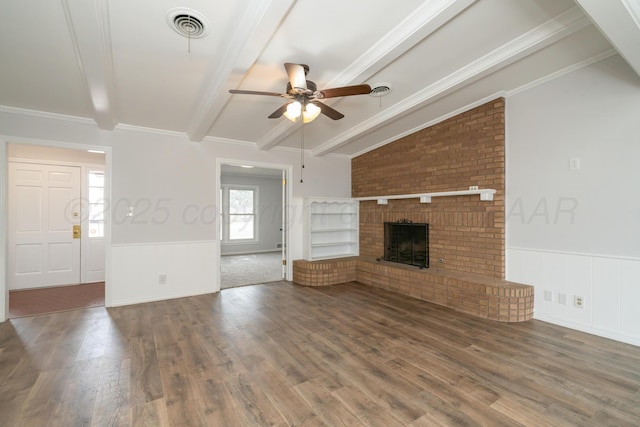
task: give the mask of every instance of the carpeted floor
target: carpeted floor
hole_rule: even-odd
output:
[[[225,255],[221,256],[221,289],[255,284],[266,283],[282,280],[282,252],[269,252],[263,253],[239,255]]]
[[[13,318],[31,316],[40,314],[64,311],[76,309],[100,306],[104,306],[105,300],[104,282],[97,282],[88,284],[74,285],[35,289],[10,291],[9,294],[9,317]]]

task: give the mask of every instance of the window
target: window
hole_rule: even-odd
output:
[[[104,238],[104,212],[105,208],[104,191],[104,172],[100,171],[88,171],[88,193],[89,209],[88,222],[89,226],[88,233],[89,238]]]
[[[224,221],[226,232],[227,241],[253,241],[257,240],[257,234],[256,230],[257,222],[257,187],[241,186],[225,186],[224,196],[226,195],[225,211],[226,221]]]

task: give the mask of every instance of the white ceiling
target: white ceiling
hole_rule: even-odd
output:
[[[219,140],[254,144],[263,151],[278,147],[300,147],[303,137],[300,123],[266,117],[286,101],[277,97],[229,94],[230,89],[284,92],[287,81],[284,62],[305,63],[311,67],[307,78],[317,83],[319,89],[366,83],[389,82],[393,92],[381,98],[364,95],[324,100],[347,117],[336,122],[323,115],[304,127],[304,146],[313,155],[341,154],[353,157],[498,96],[507,96],[538,81],[618,53],[640,74],[640,3],[636,0],[389,0],[242,0],[164,0],[6,0],[0,7],[3,18],[0,34],[0,111],[90,120],[102,129],[141,127],[184,133],[192,142]],[[209,32],[206,37],[189,40],[175,33],[166,22],[169,10],[188,6],[206,18]]]

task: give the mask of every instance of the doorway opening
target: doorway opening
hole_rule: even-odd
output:
[[[289,172],[286,168],[252,163],[250,164],[225,161],[219,163],[219,202],[220,282],[220,289],[273,282],[288,279],[288,266],[286,205],[288,198],[287,176]]]
[[[12,318],[105,305],[106,259],[107,236],[105,227],[108,207],[105,152],[90,152],[85,149],[61,147],[56,144],[34,145],[26,143],[7,143],[7,220],[6,285],[8,298],[7,317]]]

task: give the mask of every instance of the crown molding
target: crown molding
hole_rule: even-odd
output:
[[[482,105],[497,98],[506,97],[506,91],[498,91],[491,95],[485,97],[431,120],[395,135],[380,142],[372,146],[370,146],[348,157],[352,159],[381,147],[404,137],[412,134],[444,121],[455,116]]]
[[[591,57],[549,74],[512,90],[507,91],[505,97],[507,98],[529,90],[541,85],[549,82],[578,70],[616,55],[619,53],[616,50],[612,48]]]
[[[591,24],[587,18],[578,7],[574,7],[565,12],[501,46],[425,88],[393,106],[338,135],[315,148],[312,152],[314,156],[322,156],[347,144],[350,140],[379,127],[403,114],[407,114],[430,103],[434,102],[450,93],[470,84],[535,52]]]
[[[348,67],[328,83],[328,87],[334,87],[368,79],[411,48],[437,30],[472,4],[478,0],[430,0],[423,3],[377,42]]]
[[[558,71],[554,72],[543,77],[512,90],[506,91],[500,91],[457,109],[451,112],[417,126],[413,128],[395,135],[349,156],[352,159],[409,135],[432,126],[457,115],[479,106],[494,99],[501,97],[508,98],[518,94],[524,92],[578,70],[611,57],[617,55],[616,49],[609,49],[603,52]]]
[[[326,87],[337,87],[367,80],[445,24],[478,0],[429,0],[424,2],[410,15],[404,19],[344,70],[328,83]],[[293,123],[282,122],[282,124],[275,128],[257,142],[258,146],[261,150],[267,150],[276,146],[296,129]],[[329,104],[335,103],[336,99],[322,101]]]
[[[93,119],[75,116],[61,114],[41,111],[9,106],[0,105],[0,113],[4,114],[8,114],[38,118],[38,119],[55,120],[72,123],[86,125],[96,126],[96,123]]]
[[[638,1],[628,0],[622,0],[622,2],[632,17],[637,27],[640,27],[640,4]]]
[[[51,120],[86,126],[97,127],[96,122],[92,119],[60,114],[0,105],[0,114],[4,114],[29,117],[40,119]],[[187,134],[182,132],[118,123],[112,131],[135,132],[165,136],[183,140],[186,142],[191,142]],[[258,149],[254,142],[224,138],[207,136],[202,141],[203,143],[226,144],[248,148]],[[301,152],[299,148],[279,146],[272,149],[276,151],[297,153]],[[350,158],[347,154],[333,153],[328,156],[339,158]],[[311,155],[311,150],[304,150],[305,154]]]
[[[616,49],[634,71],[640,76],[640,51],[638,48],[638,41],[640,38],[640,5],[637,0],[609,0],[605,1],[599,0],[576,0],[576,2],[585,12],[590,17],[594,24]]]
[[[188,142],[188,136],[183,132],[174,131],[162,129],[146,127],[142,126],[126,124],[118,123],[114,130],[120,131],[131,132],[137,132],[151,134],[166,136],[183,139]]]

